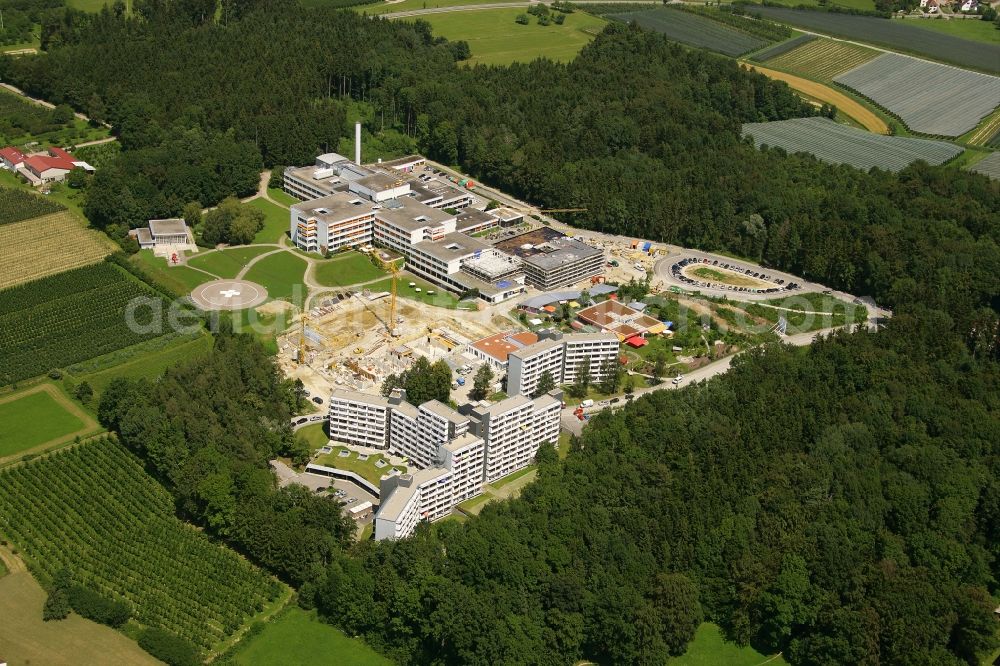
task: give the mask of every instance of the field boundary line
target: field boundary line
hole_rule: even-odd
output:
[[[74,442],[77,437],[83,438],[101,434],[104,430],[96,420],[68,398],[48,381],[26,390],[13,393],[0,398],[0,405],[9,403],[30,395],[43,392],[48,393],[58,405],[80,420],[85,425],[82,429],[48,441],[31,448],[12,455],[0,458],[0,466],[5,466],[10,463],[16,462],[28,455],[35,455],[52,450],[66,444]]]
[[[849,116],[871,132],[876,134],[889,135],[890,129],[888,125],[872,111],[851,98],[829,86],[801,77],[765,67],[740,59],[739,63],[769,78],[784,82],[797,91],[833,105],[840,111]]]

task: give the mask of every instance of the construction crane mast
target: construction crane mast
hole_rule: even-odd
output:
[[[398,333],[396,329],[396,317],[398,282],[398,278],[399,270],[395,260],[385,259],[377,251],[374,255],[380,266],[385,270],[389,272],[391,276],[390,283],[390,299],[388,317],[385,323],[390,336],[395,337]]]
[[[297,360],[300,365],[305,363],[306,353],[307,347],[305,331],[306,325],[308,322],[308,315],[303,311],[300,317],[300,332],[299,341],[298,358]]]

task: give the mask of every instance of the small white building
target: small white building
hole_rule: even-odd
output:
[[[177,218],[150,220],[147,227],[130,230],[129,235],[136,239],[141,249],[159,249],[174,248],[178,246],[193,246],[193,240],[189,229],[184,220]]]

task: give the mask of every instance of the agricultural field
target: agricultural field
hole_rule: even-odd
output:
[[[82,222],[71,211],[62,211],[0,226],[0,290],[58,273],[99,262],[116,249],[114,243],[100,232],[84,227]]]
[[[954,20],[933,19],[929,20],[922,19],[907,20],[907,26],[911,25],[920,29],[925,29],[969,40],[990,44],[1000,44],[1000,32],[994,22],[970,19]]]
[[[303,282],[304,274],[308,263],[291,252],[279,252],[259,259],[244,276],[246,280],[258,283],[266,288],[270,298],[288,300],[294,298],[303,300],[308,295],[308,291]]]
[[[240,666],[270,666],[277,663],[286,666],[313,666],[319,664],[335,663],[339,666],[391,666],[392,662],[379,654],[360,640],[347,637],[338,629],[319,620],[314,612],[308,612],[298,608],[289,608],[267,624],[261,632],[241,644],[232,658],[232,662]]]
[[[480,64],[506,65],[515,62],[527,62],[543,57],[559,62],[567,62],[573,59],[580,51],[606,23],[603,19],[579,11],[566,15],[564,25],[539,26],[534,16],[528,25],[517,24],[514,19],[524,12],[524,8],[509,8],[422,15],[416,18],[431,23],[434,34],[453,40],[464,40],[469,43],[472,57],[464,62],[469,65]]]
[[[121,632],[74,614],[61,621],[43,621],[42,616],[46,593],[27,570],[14,570],[0,579],[0,640],[4,658],[11,664],[36,664],[48,666],[77,666],[81,664],[126,664],[130,666],[155,666],[163,664],[148,654]]]
[[[854,90],[896,115],[913,131],[934,135],[956,137],[974,128],[981,120],[1000,106],[1000,77],[986,75],[892,53],[884,53],[877,58],[836,77],[835,81]]]
[[[330,259],[316,264],[314,276],[317,283],[330,287],[337,287],[351,285],[376,279],[386,275],[386,271],[374,265],[368,256],[355,252],[350,252],[337,255]]]
[[[992,73],[1000,73],[1000,45],[985,44],[912,26],[910,21],[892,20],[866,16],[765,6],[754,7],[754,13],[758,13],[766,18],[831,35],[887,47],[944,62]]]
[[[356,5],[353,10],[369,14],[380,14],[401,12],[426,9],[445,8],[455,6],[485,4],[495,2],[495,0],[404,0],[393,2],[377,2]],[[303,0],[303,4],[316,6],[328,4],[329,0]]]
[[[801,34],[791,39],[781,42],[762,50],[756,52],[748,56],[748,59],[758,62],[765,62],[781,55],[817,39],[816,36],[808,34]]]
[[[95,392],[95,403],[110,381],[118,378],[136,379],[141,378],[153,380],[161,376],[170,367],[183,361],[188,361],[208,353],[212,347],[212,337],[200,332],[195,337],[191,337],[169,334],[126,349],[68,367],[66,371],[77,384],[85,380]]]
[[[61,211],[63,207],[57,203],[25,190],[19,189],[0,187],[0,226]]]
[[[1000,180],[1000,152],[995,152],[974,164],[968,170],[985,175],[995,180]]]
[[[15,382],[163,335],[163,323],[148,307],[137,309],[132,328],[124,315],[125,309],[132,300],[138,298],[150,299],[148,303],[165,305],[165,301],[148,287],[113,264],[103,263],[66,272],[0,291],[0,383]]]
[[[53,384],[47,382],[37,386],[0,397],[0,460],[42,446],[52,446],[70,441],[76,436],[95,434],[102,431],[98,423],[75,404]]]
[[[212,273],[220,278],[234,278],[246,265],[252,259],[267,252],[274,251],[275,248],[266,246],[245,246],[220,250],[201,252],[190,257],[186,262],[188,266]]]
[[[961,138],[961,142],[974,146],[985,146],[990,145],[997,146],[1000,141],[1000,107],[995,112],[983,120],[977,127]]]
[[[815,81],[784,72],[751,64],[751,68],[772,79],[785,82],[793,89],[808,98],[823,103],[828,103],[836,107],[838,112],[848,117],[869,131],[879,134],[889,134],[890,130],[886,122],[870,109],[839,91],[831,87]]]
[[[855,44],[827,39],[816,39],[785,53],[764,61],[770,67],[791,71],[805,76],[823,81],[831,81],[835,77],[879,56],[879,52]]]
[[[254,236],[253,244],[278,244],[282,238],[288,235],[290,220],[290,214],[288,209],[277,205],[265,199],[257,198],[246,204],[265,213],[264,227]]]
[[[18,546],[34,572],[47,582],[64,567],[72,572],[75,582],[128,605],[135,620],[142,625],[160,627],[192,642],[203,650],[211,650],[280,595],[282,585],[228,549],[214,544],[197,530],[175,518],[172,496],[144,471],[141,462],[114,440],[103,439],[45,456],[0,473],[0,516],[5,537]]]
[[[865,170],[875,167],[895,172],[904,168],[914,161],[921,159],[931,164],[940,164],[962,153],[962,148],[952,143],[914,138],[877,135],[844,125],[822,117],[813,117],[761,123],[743,124],[743,134],[752,136],[757,147],[764,145],[783,148],[788,153],[806,152],[815,155],[818,159],[835,164],[847,164]]]
[[[609,17],[636,24],[646,29],[661,33],[670,39],[687,45],[711,50],[734,57],[762,48],[768,44],[768,40],[751,35],[703,16],[670,8],[659,7],[649,10],[612,15]]]
[[[75,144],[108,137],[108,130],[103,127],[92,127],[85,121],[76,118],[70,106],[62,106],[55,109],[51,109],[29,101],[5,89],[0,89],[0,146],[23,146],[32,142],[32,152],[50,146],[70,147]]]

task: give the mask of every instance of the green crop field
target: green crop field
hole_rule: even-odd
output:
[[[1000,31],[994,22],[968,19],[954,20],[933,19],[905,20],[906,25],[950,35],[960,38],[988,44],[1000,44]]]
[[[259,198],[251,201],[248,205],[263,211],[265,215],[264,226],[255,236],[254,244],[279,243],[280,239],[288,234],[290,221],[290,214],[289,210],[264,199]]]
[[[350,252],[335,256],[329,260],[318,263],[315,270],[315,281],[322,285],[332,287],[351,285],[372,280],[386,275],[386,271],[374,265],[368,256],[355,252]]]
[[[68,401],[61,395],[59,401],[53,394],[58,395],[52,385],[43,385],[0,398],[0,458],[10,456],[56,440],[68,439],[97,425],[93,420],[88,419],[89,423],[85,423],[84,419],[68,410],[62,403]]]
[[[103,127],[91,127],[88,123],[73,116],[71,112],[66,112],[65,117],[60,117],[67,107],[59,111],[36,104],[2,88],[0,92],[0,145],[22,146],[31,142],[38,145],[31,145],[31,153],[49,146],[71,147],[75,144],[108,137],[108,130]]]
[[[7,253],[0,268],[0,290],[51,275],[99,262],[116,248],[115,244],[101,232],[85,227],[85,221],[67,209],[58,212],[0,225],[0,248],[18,248],[16,252]],[[0,203],[0,211],[4,210]]]
[[[19,548],[34,572],[47,581],[64,568],[71,571],[75,582],[89,587],[110,598],[125,601],[139,624],[163,628],[209,651],[242,626],[282,593],[282,585],[231,551],[210,541],[204,534],[175,518],[172,496],[144,471],[141,462],[122,446],[107,438],[46,456],[0,473],[0,514],[4,535]]]
[[[269,297],[273,299],[290,299],[294,297],[306,298],[307,292],[302,280],[308,263],[301,258],[290,252],[282,252],[262,258],[254,264],[244,277],[248,280],[262,285],[267,289]]]
[[[773,666],[782,666],[788,663],[779,655],[768,657],[749,646],[741,646],[726,640],[718,626],[712,623],[706,622],[699,626],[694,638],[683,655],[669,660],[668,666],[717,666],[721,664],[728,666],[762,666],[766,664]]]
[[[880,52],[857,45],[828,39],[815,39],[786,53],[765,61],[767,66],[785,70],[823,81],[831,81],[836,76],[877,57]]]
[[[593,38],[593,34],[602,30],[606,22],[601,18],[581,12],[567,14],[564,25],[539,26],[536,18],[532,17],[529,25],[516,24],[515,18],[526,10],[518,8],[510,8],[423,15],[417,18],[431,23],[435,35],[443,36],[451,40],[464,40],[469,43],[472,55],[467,64],[509,64],[513,62],[526,62],[542,57],[561,62],[572,60],[583,47]]]
[[[712,50],[734,57],[762,48],[774,40],[751,34],[707,17],[701,14],[665,7],[656,7],[648,10],[611,15],[611,17],[624,22],[633,23],[645,29],[661,33],[670,39],[686,45]]]
[[[181,296],[190,293],[195,287],[215,279],[213,276],[181,264],[172,266],[162,257],[155,257],[152,249],[144,249],[129,258],[129,261],[141,268],[149,277],[153,281],[168,292]]]
[[[114,265],[102,263],[52,276],[0,292],[0,378],[7,383],[31,377],[160,336],[166,331],[161,318],[167,303],[147,286]],[[146,303],[143,307],[134,308],[132,322],[125,315],[126,310],[132,303]],[[154,308],[161,308],[158,316]]]
[[[116,630],[73,614],[63,620],[46,622],[42,620],[42,610],[47,594],[26,570],[12,572],[0,579],[0,643],[4,658],[11,664],[36,664],[48,666],[75,666],[81,664],[126,664],[130,666],[155,666],[161,663],[141,649],[135,642]]]
[[[87,381],[98,396],[111,381],[117,378],[126,378],[135,379],[142,378],[153,380],[160,376],[172,365],[206,354],[211,350],[213,342],[210,336],[202,334],[193,339],[187,338],[176,339],[163,348],[149,351],[138,350],[131,359],[104,369],[73,375],[78,382]],[[149,343],[159,342],[158,338]]]
[[[349,638],[336,628],[317,619],[314,612],[310,613],[297,608],[291,608],[265,626],[263,630],[243,644],[233,657],[233,661],[241,666],[270,666],[277,663],[286,666],[313,666],[319,664],[336,664],[340,666],[391,666],[392,662],[379,654],[360,640]]]
[[[354,7],[355,11],[371,14],[379,14],[457,6],[464,5],[489,4],[497,0],[403,0],[399,2],[377,2],[370,4],[358,5]],[[304,0],[308,4],[318,5],[325,4],[327,0]]]
[[[187,265],[213,274],[221,278],[235,278],[251,259],[267,252],[272,251],[276,248],[265,246],[245,246],[196,254],[187,260]]]
[[[29,191],[12,188],[0,187],[0,226],[60,211],[64,208],[57,203]]]

